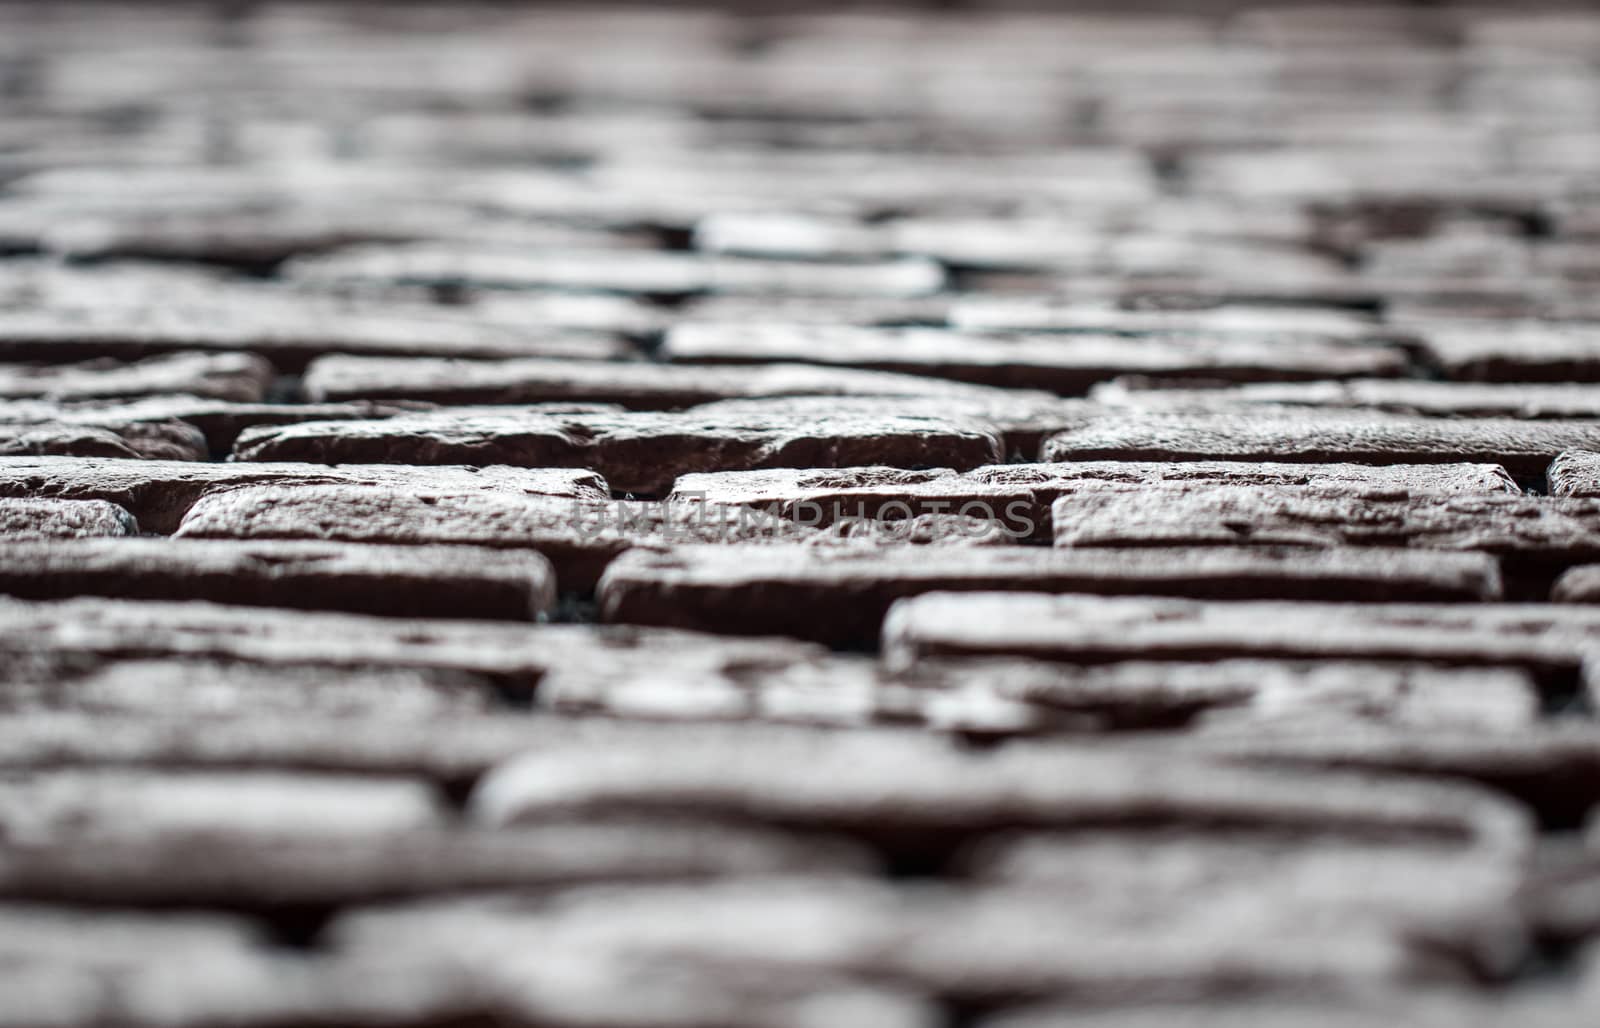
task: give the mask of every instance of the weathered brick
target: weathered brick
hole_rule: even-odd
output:
[[[29,540],[66,539],[135,535],[138,531],[137,522],[129,512],[113,504],[97,500],[17,499],[0,499],[0,542],[9,543]]]
[[[1600,497],[1600,453],[1580,450],[1562,453],[1548,468],[1548,481],[1551,494],[1558,496],[1591,498]]]
[[[991,484],[973,480],[984,468],[964,475],[951,469],[909,470],[886,467],[859,467],[830,470],[804,469],[776,469],[698,473],[678,477],[668,500],[757,509],[818,526],[848,518],[875,519],[904,518],[924,513],[961,512],[965,506],[975,516],[994,519],[1031,516],[1038,507],[1034,494],[1026,488]],[[1020,523],[1015,526],[1020,535],[1033,535],[1029,527]]]
[[[770,547],[677,547],[665,553],[634,552],[622,555],[608,567],[597,588],[603,620],[742,634],[789,634],[835,644],[871,645],[893,601],[926,592],[1007,590],[1125,595],[1171,595],[1218,599],[1419,600],[1490,600],[1500,595],[1499,572],[1492,558],[1474,554],[1423,554],[1390,550],[1252,551],[1147,549],[1119,552],[1039,549],[819,550]]]
[[[423,468],[390,465],[248,464],[118,460],[68,457],[0,458],[0,497],[23,499],[103,500],[121,506],[135,515],[144,531],[174,533],[196,500],[232,489],[251,486],[369,485],[418,496],[445,496],[486,490],[598,502],[610,495],[605,482],[591,472],[563,469],[472,468],[434,466]]]
[[[690,472],[741,468],[854,466],[880,464],[969,468],[1003,458],[1001,443],[994,430],[980,422],[888,413],[838,418],[821,425],[810,419],[779,414],[764,418],[695,413],[624,412],[615,414],[461,413],[443,411],[368,422],[334,421],[245,430],[233,454],[240,461],[306,460],[325,463],[500,464],[533,467],[584,467],[600,472],[617,492],[665,495],[676,476]]]
[[[60,421],[40,412],[26,419],[0,423],[0,457],[43,456],[96,457],[148,460],[197,461],[206,459],[207,447],[203,434],[192,425],[168,418],[137,420],[118,418],[113,414],[102,417],[90,413],[78,414],[60,412]]]
[[[1447,323],[1412,322],[1406,326],[1420,337],[1428,355],[1452,379],[1503,382],[1600,382],[1600,344],[1584,326],[1542,322],[1463,321]]]
[[[662,349],[668,359],[678,363],[729,364],[792,361],[928,375],[994,386],[1043,389],[1066,395],[1083,395],[1093,384],[1129,373],[1229,381],[1293,380],[1397,375],[1405,371],[1405,356],[1396,350],[1315,340],[1259,339],[1221,335],[1130,338],[1106,334],[1052,335],[989,335],[925,329],[866,328],[849,326],[796,326],[770,323],[733,325],[711,324],[680,325],[670,330]]]
[[[12,365],[0,366],[0,396],[7,398],[36,398],[49,400],[130,399],[173,393],[241,403],[261,402],[272,380],[273,370],[266,362],[250,354],[214,354],[176,353],[127,364],[100,362],[63,366]]]
[[[1222,546],[1376,546],[1490,553],[1516,560],[1515,571],[1526,572],[1536,565],[1547,571],[1600,557],[1600,501],[1498,494],[1454,496],[1378,489],[1364,493],[1324,492],[1317,487],[1229,486],[1184,483],[1134,487],[1115,486],[1083,491],[1057,499],[1052,516],[1056,545],[1065,547]]]
[[[949,318],[954,327],[971,331],[1028,331],[1107,332],[1135,335],[1158,333],[1207,333],[1245,336],[1260,335],[1361,339],[1380,336],[1383,328],[1371,319],[1355,313],[1320,307],[1297,307],[1229,305],[1195,309],[1132,309],[1109,303],[1023,297],[969,297],[954,304]]]
[[[1554,602],[1579,603],[1600,603],[1600,565],[1589,565],[1570,569],[1556,582],[1553,588],[1551,598]]]
[[[131,599],[182,600],[401,616],[533,620],[555,603],[556,580],[549,562],[532,550],[494,550],[457,546],[382,546],[330,542],[183,539],[55,540],[36,542],[0,542],[0,592],[27,599],[56,599],[98,595]]]
[[[884,627],[884,653],[893,667],[905,667],[926,656],[1017,655],[1087,664],[1134,660],[1188,660],[1237,658],[1399,660],[1454,666],[1514,665],[1562,682],[1574,679],[1591,635],[1600,628],[1600,615],[1581,607],[1528,604],[1441,605],[1236,602],[1226,603],[1170,599],[1058,596],[1011,594],[930,594],[900,602],[889,614]]]
[[[1041,458],[1046,461],[1126,460],[1133,461],[1217,460],[1325,463],[1418,464],[1468,462],[1499,463],[1516,476],[1534,477],[1542,474],[1549,462],[1565,450],[1600,446],[1600,421],[1531,422],[1508,419],[1457,420],[1330,410],[1261,410],[1220,413],[1113,411],[1045,441]]]

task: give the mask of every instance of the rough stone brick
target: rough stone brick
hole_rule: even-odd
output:
[[[1570,569],[1555,583],[1551,596],[1552,601],[1570,603],[1600,603],[1600,565],[1589,565]]]
[[[185,539],[0,541],[0,592],[27,599],[58,599],[95,595],[131,599],[182,600],[401,616],[531,620],[548,611],[555,601],[556,581],[549,562],[532,550],[492,550],[458,546],[385,546],[307,541],[252,541]]]
[[[886,467],[857,467],[832,470],[784,469],[698,473],[678,477],[668,500],[760,509],[787,518],[824,526],[846,518],[879,519],[912,517],[924,513],[961,512],[966,504],[975,516],[997,519],[1033,514],[1039,505],[1029,489],[972,480],[982,469],[964,475],[951,469],[909,470]],[[1026,536],[1034,533],[1027,525],[1017,524],[1015,529]]]
[[[0,397],[53,400],[132,399],[174,393],[240,403],[261,402],[274,375],[271,366],[252,354],[213,354],[177,353],[132,363],[96,362],[66,366],[0,365]]]
[[[597,590],[603,620],[739,634],[788,634],[835,644],[871,645],[893,601],[926,592],[1005,590],[1104,594],[1173,595],[1215,599],[1488,600],[1499,597],[1499,572],[1492,558],[1473,554],[1421,554],[1393,550],[1249,551],[1158,549],[1118,552],[1037,549],[828,550],[788,547],[723,547],[677,547],[666,553],[635,552],[622,555],[607,568]]]
[[[1517,558],[1519,571],[1569,565],[1600,556],[1600,504],[1592,500],[1491,494],[1452,496],[1391,490],[1356,493],[1325,492],[1316,487],[1230,486],[1184,483],[1086,490],[1058,499],[1052,513],[1056,545],[1065,547],[1220,546],[1375,546],[1481,552]]]
[[[662,346],[669,361],[699,364],[734,364],[793,361],[919,374],[1000,387],[1045,389],[1064,395],[1084,395],[1093,384],[1130,373],[1230,381],[1294,380],[1399,375],[1405,370],[1405,356],[1397,350],[1308,339],[1255,339],[1222,335],[1131,338],[1105,334],[1005,336],[922,329],[864,328],[849,326],[795,326],[770,323],[757,324],[696,324],[673,327]]]
[[[93,500],[21,499],[0,499],[0,542],[9,543],[31,540],[68,539],[133,535],[138,533],[138,523],[128,511],[111,503]]]
[[[1547,476],[1551,494],[1556,496],[1593,498],[1600,497],[1600,453],[1584,451],[1571,451],[1560,455],[1549,467]]]
[[[0,458],[0,497],[106,501],[121,506],[135,515],[144,531],[174,533],[196,500],[233,489],[252,486],[370,485],[422,497],[502,490],[512,493],[600,502],[610,494],[605,482],[593,473],[572,469],[522,469],[497,466],[478,468],[432,466],[421,468],[392,465],[249,464],[119,460],[68,457]]]
[[[1047,298],[994,296],[966,298],[954,304],[950,316],[952,326],[969,331],[1026,331],[1109,332],[1136,335],[1155,333],[1211,333],[1237,335],[1308,336],[1354,339],[1380,336],[1383,328],[1367,316],[1327,308],[1230,305],[1186,310],[1132,309],[1112,304]]]
[[[1015,655],[1087,664],[1134,660],[1191,660],[1236,658],[1399,660],[1454,666],[1515,666],[1559,680],[1573,680],[1593,632],[1600,630],[1600,616],[1584,607],[1529,604],[1442,605],[1231,602],[992,593],[988,594],[930,594],[902,601],[891,610],[884,625],[884,650],[891,667],[906,667],[927,656]]]
[[[206,459],[207,449],[204,435],[192,425],[171,419],[137,420],[118,419],[113,416],[98,418],[91,414],[72,415],[63,413],[64,421],[45,418],[0,423],[0,457],[39,456],[92,457],[176,461],[198,461]]]
[[[820,425],[815,420],[778,414],[762,419],[715,414],[634,412],[583,415],[492,413],[468,414],[443,411],[368,422],[330,421],[244,431],[233,454],[240,461],[306,460],[325,463],[500,464],[534,467],[583,467],[598,471],[616,491],[663,496],[678,475],[698,471],[777,467],[830,467],[876,465],[973,467],[1003,458],[1000,440],[994,430],[979,422],[890,413],[838,418]]]
[[[1126,460],[1135,461],[1216,460],[1325,463],[1418,464],[1465,462],[1499,463],[1515,476],[1536,477],[1563,451],[1600,445],[1600,421],[1531,422],[1508,419],[1457,420],[1330,410],[1262,410],[1220,413],[1113,411],[1045,441],[1042,455],[1044,461]]]

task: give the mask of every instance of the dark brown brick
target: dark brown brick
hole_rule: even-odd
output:
[[[871,645],[892,602],[925,592],[1006,590],[1124,595],[1171,595],[1218,599],[1419,600],[1490,600],[1500,596],[1499,573],[1492,558],[1474,554],[1421,554],[1393,550],[1253,551],[1152,549],[1117,553],[1020,547],[1008,549],[836,550],[769,547],[679,547],[665,553],[633,552],[611,563],[597,588],[603,620],[742,634],[788,634],[835,644]]]
[[[67,415],[71,420],[52,420],[41,411],[33,415],[17,414],[27,419],[0,423],[0,457],[41,456],[93,457],[169,461],[197,461],[205,459],[208,451],[204,437],[200,431],[187,423],[170,419],[132,420],[86,414]]]
[[[584,467],[600,472],[617,492],[665,495],[676,476],[691,472],[742,468],[855,466],[880,464],[969,468],[1003,458],[1002,444],[993,429],[979,422],[887,413],[874,416],[841,417],[820,425],[815,420],[778,414],[764,419],[717,414],[632,412],[583,415],[496,413],[465,414],[445,411],[367,422],[336,421],[247,430],[238,441],[234,458],[244,461],[306,460],[325,463],[500,464],[534,467]]]
[[[1407,364],[1400,351],[1313,340],[1264,340],[1216,335],[1134,338],[1088,333],[1077,335],[988,335],[935,330],[786,325],[770,323],[742,325],[681,325],[670,331],[663,348],[668,359],[679,363],[730,364],[794,361],[927,375],[1001,387],[1046,389],[1064,395],[1083,395],[1093,384],[1129,373],[1229,381],[1266,381],[1399,375]]]
[[[415,468],[395,465],[231,464],[161,461],[130,461],[72,457],[0,458],[0,497],[102,500],[119,505],[134,514],[144,531],[174,533],[192,505],[203,497],[246,486],[372,485],[415,496],[446,496],[485,490],[599,502],[608,496],[607,486],[598,476],[581,470],[441,467]]]
[[[131,599],[182,600],[401,616],[533,620],[554,605],[557,581],[549,562],[532,550],[494,550],[457,546],[381,546],[330,542],[146,539],[0,542],[0,592],[27,599],[58,599],[95,595]]]
[[[1516,476],[1534,477],[1542,474],[1549,462],[1565,450],[1600,445],[1600,421],[1531,422],[1508,419],[1451,420],[1362,412],[1263,409],[1228,413],[1117,411],[1046,440],[1042,454],[1043,461],[1131,460],[1136,461],[1217,460],[1324,463],[1419,464],[1465,462],[1499,463]]]
[[[1263,657],[1283,659],[1402,660],[1453,666],[1513,665],[1569,682],[1576,675],[1590,636],[1600,628],[1600,615],[1583,607],[1525,604],[1460,605],[1213,602],[1166,599],[1011,594],[931,594],[900,602],[890,613],[884,627],[884,651],[892,666],[905,667],[926,656],[1016,655],[1087,664],[1134,660],[1194,660]]]
[[[48,400],[131,399],[174,393],[240,403],[261,402],[274,374],[272,367],[252,354],[205,354],[177,353],[127,364],[100,362],[64,366],[0,365],[0,396],[7,398],[36,398]]]
[[[129,512],[113,504],[97,500],[17,499],[0,499],[0,542],[8,543],[29,540],[54,540],[133,535],[138,533],[138,523]]]

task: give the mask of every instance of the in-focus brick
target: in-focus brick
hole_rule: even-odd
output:
[[[1405,326],[1419,336],[1429,357],[1452,379],[1492,382],[1600,382],[1600,342],[1583,326],[1531,321],[1520,322],[1466,321],[1445,323],[1419,322]]]
[[[138,523],[128,511],[111,503],[96,500],[20,499],[0,499],[0,542],[7,543],[31,540],[55,540],[134,535],[138,533]]]
[[[780,467],[834,467],[871,465],[975,467],[1004,457],[998,433],[982,422],[888,413],[843,417],[826,422],[778,414],[764,419],[715,414],[634,412],[574,415],[505,412],[466,414],[443,411],[368,422],[334,421],[245,430],[233,454],[241,462],[297,460],[327,463],[500,464],[529,467],[581,467],[600,472],[615,491],[663,496],[678,475],[701,471]]]
[[[175,461],[200,461],[206,459],[208,450],[203,434],[192,425],[172,419],[134,420],[85,414],[62,414],[62,421],[39,414],[19,416],[29,419],[0,423],[0,457],[33,457],[56,456]]]
[[[327,542],[158,539],[84,540],[0,543],[0,592],[26,599],[58,599],[97,595],[129,599],[180,600],[399,616],[531,620],[548,611],[555,601],[556,580],[549,562],[533,550],[493,550],[456,546],[383,546]]]
[[[1160,461],[1215,460],[1324,463],[1417,464],[1468,462],[1498,463],[1517,476],[1535,478],[1562,451],[1600,446],[1600,421],[1531,422],[1508,419],[1462,420],[1328,410],[1262,410],[1221,413],[1115,411],[1046,440],[1042,453],[1044,461]]]
[[[1518,383],[1514,384],[1452,383],[1405,380],[1359,380],[1340,382],[1248,384],[1229,388],[1171,388],[1147,387],[1135,380],[1105,384],[1096,388],[1091,397],[1098,403],[1138,409],[1166,410],[1223,411],[1263,404],[1301,407],[1366,409],[1438,417],[1477,418],[1519,418],[1533,420],[1600,419],[1600,385]]]
[[[1567,497],[1600,498],[1600,453],[1582,450],[1562,453],[1548,468],[1548,480],[1550,493],[1556,496]]]
[[[0,497],[23,499],[103,500],[121,506],[135,515],[144,530],[164,534],[176,531],[190,507],[203,497],[247,486],[371,485],[420,496],[450,495],[485,490],[599,502],[610,495],[605,482],[591,472],[563,469],[474,468],[437,466],[424,468],[389,465],[250,464],[120,460],[68,457],[0,458]]]
[[[1426,554],[1390,550],[1252,551],[1144,549],[1117,553],[1033,548],[828,550],[770,547],[679,547],[665,553],[632,552],[611,563],[597,588],[604,620],[742,634],[789,634],[835,644],[871,645],[893,601],[926,592],[1006,590],[1124,595],[1171,595],[1218,599],[1419,600],[1489,600],[1500,596],[1499,572],[1492,558],[1478,554]]]

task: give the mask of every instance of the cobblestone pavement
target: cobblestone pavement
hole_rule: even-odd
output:
[[[0,4],[0,1028],[1074,1028],[1585,1028],[1600,1014],[1600,16],[1592,5],[1261,6],[1202,2],[1009,12],[976,4],[836,10],[344,3]]]

